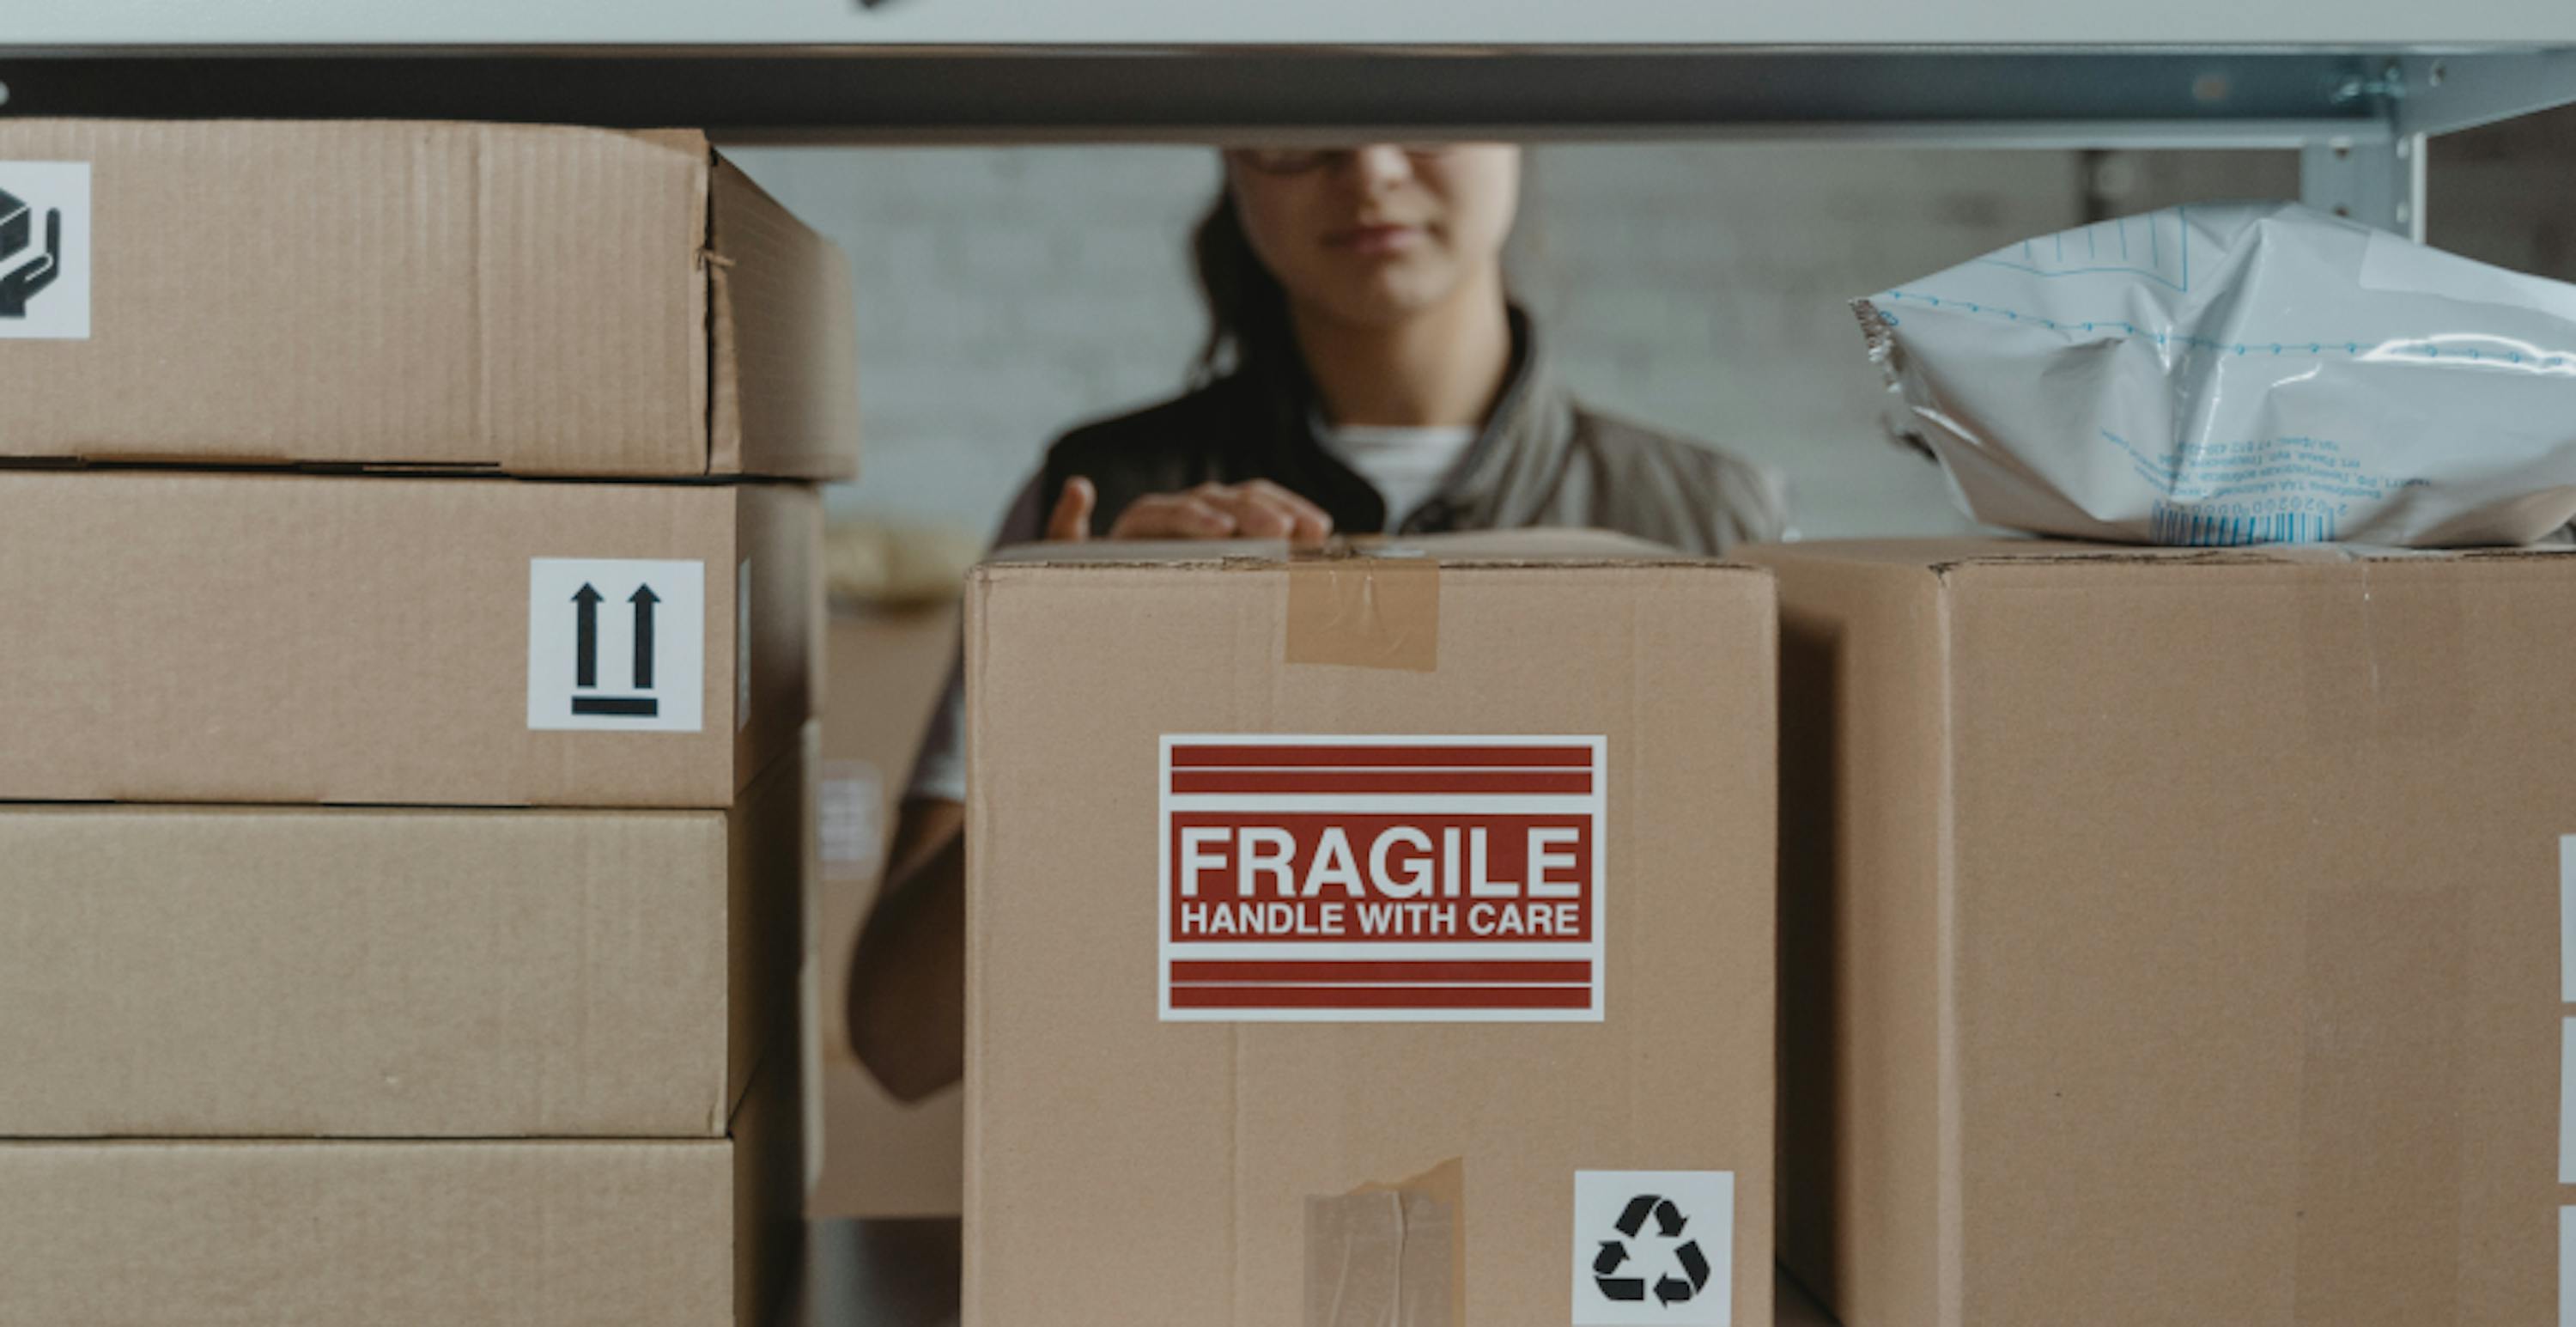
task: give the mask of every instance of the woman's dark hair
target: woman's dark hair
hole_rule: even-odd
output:
[[[1195,228],[1192,243],[1193,270],[1210,319],[1208,333],[1190,372],[1191,386],[1202,386],[1227,372],[1293,351],[1285,290],[1255,253],[1245,233],[1230,188],[1221,182],[1217,196]]]

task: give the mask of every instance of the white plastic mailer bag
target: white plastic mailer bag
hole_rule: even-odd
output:
[[[2530,543],[2576,518],[2576,287],[2491,267],[2295,204],[2241,203],[2182,207],[2036,238],[1856,303],[1874,358],[1973,517],[1990,524],[2079,539],[2187,545],[2341,541],[2419,547]]]

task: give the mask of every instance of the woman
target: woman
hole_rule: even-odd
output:
[[[1520,150],[1490,145],[1229,150],[1224,190],[1196,232],[1194,259],[1212,323],[1191,392],[1157,407],[1077,429],[1056,443],[1004,525],[1000,543],[1089,538],[1282,538],[1309,543],[1333,533],[1416,533],[1533,526],[1597,526],[1702,554],[1779,536],[1785,519],[1779,486],[1767,473],[1722,452],[1586,409],[1554,381],[1531,319],[1509,302],[1501,261],[1519,198]],[[862,933],[848,996],[853,1046],[891,1092],[912,1099],[956,1080],[962,1071],[964,956],[962,682],[956,681],[928,739],[895,835],[885,891]]]

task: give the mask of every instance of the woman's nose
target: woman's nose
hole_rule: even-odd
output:
[[[1369,144],[1351,150],[1350,167],[1353,180],[1364,194],[1371,194],[1400,183],[1412,175],[1412,159],[1401,146],[1390,144]]]

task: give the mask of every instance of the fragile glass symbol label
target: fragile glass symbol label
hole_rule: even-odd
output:
[[[694,560],[536,558],[530,561],[527,715],[531,730],[696,732],[702,729],[705,648],[704,563]]]

